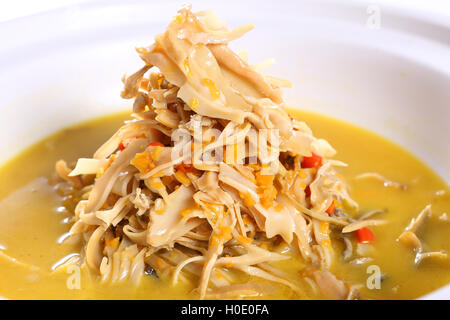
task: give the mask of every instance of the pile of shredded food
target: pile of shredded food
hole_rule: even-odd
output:
[[[341,241],[346,247],[346,253],[351,257],[353,238],[363,243],[373,241],[373,235],[367,226],[376,225],[383,221],[369,219],[375,211],[356,220],[352,218],[359,206],[350,198],[347,185],[337,171],[344,163],[331,159],[336,153],[327,141],[314,137],[309,127],[303,122],[292,119],[283,107],[281,88],[290,86],[288,81],[259,73],[266,63],[250,66],[244,54],[237,54],[228,47],[229,42],[242,36],[253,27],[248,25],[231,30],[211,12],[194,13],[188,8],[182,8],[164,33],[156,36],[154,44],[136,49],[145,65],[124,80],[123,99],[134,99],[132,119],[127,122],[89,158],[81,158],[71,168],[61,159],[56,165],[56,172],[70,188],[74,215],[70,238],[80,242],[83,248],[78,261],[105,282],[128,281],[137,286],[144,275],[153,273],[175,285],[180,281],[192,283],[199,298],[241,298],[264,295],[270,286],[284,286],[301,298],[305,297],[301,282],[328,297],[341,299],[358,297],[357,288],[341,279],[329,271],[334,258],[333,241]],[[291,259],[295,256],[305,263],[294,278],[277,267],[279,261]],[[223,151],[222,161],[207,161],[216,155]],[[258,152],[264,148],[270,151],[271,156]],[[277,133],[263,136],[264,130]]]

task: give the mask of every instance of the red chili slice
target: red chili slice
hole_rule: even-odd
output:
[[[317,169],[321,167],[322,165],[322,157],[313,153],[312,152],[312,156],[308,157],[303,157],[303,159],[301,163],[301,167],[304,168],[315,168]]]

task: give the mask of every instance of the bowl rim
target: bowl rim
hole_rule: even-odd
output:
[[[150,6],[156,4],[150,4],[142,0],[132,0],[125,2],[118,0],[102,0],[93,2],[85,2],[78,4],[73,4],[53,9],[0,22],[0,37],[3,35],[13,33],[18,30],[23,30],[23,26],[35,24],[50,19],[57,17],[62,26],[54,36],[55,38],[60,36],[67,32],[73,32],[74,30],[69,22],[64,22],[64,18],[69,14],[78,13],[82,14],[94,11],[102,10],[106,7],[111,8],[115,8],[120,11],[124,8],[134,7],[143,5]],[[413,32],[405,26],[412,24],[416,26],[414,34],[418,34],[422,37],[426,37],[450,47],[450,20],[448,16],[444,14],[436,12],[425,12],[403,6],[394,5],[387,1],[383,0],[378,2],[386,14],[399,18],[400,22],[391,26],[394,30],[406,32]],[[49,40],[48,33],[52,28],[50,24],[43,24],[47,27],[41,29],[37,29],[34,34],[25,34],[23,39],[18,40],[7,36],[0,51],[0,55],[6,53],[12,48],[16,49],[24,42],[28,40],[36,42]],[[347,8],[366,8],[374,3],[370,1],[350,0],[304,0],[299,3],[314,6],[328,6]],[[423,296],[417,299],[450,299],[450,284],[446,285]],[[181,2],[170,0],[163,5],[177,6]],[[245,3],[235,0],[231,0],[226,3],[232,2],[239,3],[239,5],[250,5],[254,0]],[[192,0],[203,5],[208,2],[202,0],[198,1]],[[420,31],[420,26],[426,26],[425,30]],[[91,28],[90,23],[84,28]],[[91,24],[94,21],[88,20]],[[0,299],[4,299],[0,295]]]

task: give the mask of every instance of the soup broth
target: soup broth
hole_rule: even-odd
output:
[[[121,113],[89,121],[61,131],[32,146],[2,166],[0,172],[0,296],[16,299],[187,299],[198,297],[191,292],[195,287],[180,280],[176,286],[153,275],[145,275],[137,288],[125,282],[112,284],[100,283],[94,274],[81,269],[79,287],[72,283],[77,270],[57,270],[56,266],[80,251],[79,245],[63,242],[71,225],[70,214],[64,205],[64,200],[49,183],[56,160],[63,159],[70,163],[81,157],[90,157],[97,148],[114,133],[124,120],[129,118],[129,113]],[[330,270],[344,280],[353,284],[361,284],[359,290],[363,299],[406,299],[417,298],[450,282],[450,270],[448,260],[438,261],[425,261],[416,267],[412,250],[398,243],[396,239],[413,218],[428,204],[432,204],[432,213],[417,233],[428,251],[450,251],[450,224],[443,213],[450,213],[450,199],[448,185],[429,168],[405,150],[377,135],[352,125],[320,115],[290,110],[294,117],[307,123],[312,129],[316,136],[327,139],[338,152],[336,158],[349,164],[341,172],[350,186],[353,199],[359,203],[361,212],[377,209],[384,210],[376,217],[388,221],[385,225],[371,227],[375,237],[374,243],[366,248],[365,256],[372,260],[361,264],[345,261],[341,253],[335,256]],[[279,299],[312,298],[322,298],[305,283],[302,288],[306,294],[298,296],[289,289],[277,286],[266,298]],[[306,265],[293,251],[291,259],[276,263],[277,267],[290,274],[293,279],[300,279]],[[356,179],[355,176],[367,172],[375,172],[409,187],[405,190],[388,186],[375,179]],[[379,289],[367,284],[374,267],[382,273],[382,279]],[[342,253],[344,246],[337,242],[337,252]],[[265,282],[248,277],[248,281]]]

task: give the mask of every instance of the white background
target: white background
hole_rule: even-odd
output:
[[[67,6],[89,2],[95,2],[95,0],[26,0],[14,0],[12,1],[2,1],[0,5],[0,22],[22,17],[29,15]],[[374,0],[369,2],[375,4],[381,4],[385,3],[395,6],[427,12],[437,13],[448,16],[450,21],[450,0]],[[277,3],[278,4],[283,2],[278,0]],[[188,3],[191,1],[187,0],[184,2]],[[297,1],[295,0],[285,0],[288,1]],[[150,2],[156,0],[147,0]],[[355,0],[358,1],[365,1],[363,0]]]

